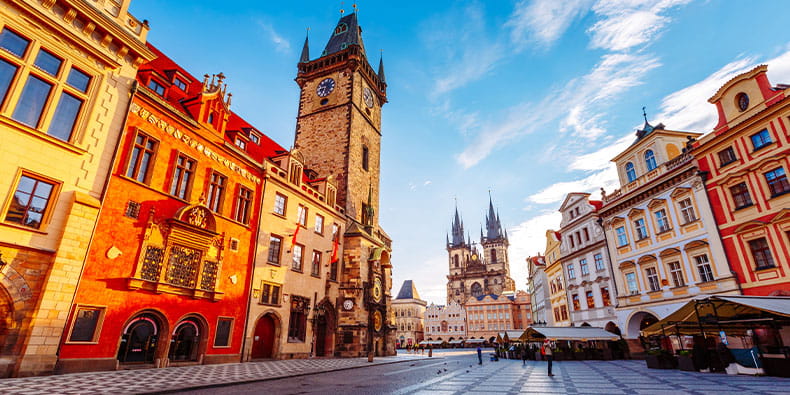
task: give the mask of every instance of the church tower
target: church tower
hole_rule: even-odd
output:
[[[338,186],[337,197],[327,196],[346,216],[342,247],[342,276],[339,295],[333,303],[338,312],[336,344],[336,356],[351,357],[395,354],[395,325],[391,307],[391,240],[378,224],[380,170],[381,106],[387,102],[383,60],[379,61],[378,70],[374,71],[368,61],[356,12],[340,18],[320,56],[315,60],[310,59],[309,44],[306,38],[298,66],[296,81],[301,89],[294,146],[305,156],[305,168],[334,177]]]
[[[511,277],[507,250],[509,245],[506,231],[503,230],[499,216],[496,212],[490,198],[486,222],[485,233],[481,228],[480,242],[481,252],[468,236],[464,240],[464,227],[456,206],[455,214],[451,226],[452,239],[448,234],[446,242],[449,270],[447,286],[447,304],[454,302],[464,305],[471,296],[479,298],[489,294],[498,295],[515,291],[515,283]]]

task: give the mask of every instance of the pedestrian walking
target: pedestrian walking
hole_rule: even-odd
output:
[[[478,346],[476,350],[477,351],[478,361],[479,361],[478,364],[481,365],[482,365],[482,350],[480,346]]]
[[[548,372],[548,376],[554,376],[552,373],[553,349],[552,351],[550,340],[546,339],[541,349],[541,353],[544,357],[548,364],[547,368]]]
[[[528,349],[526,345],[522,345],[521,347],[521,351],[522,365],[525,366],[526,364],[527,357],[527,353]]]

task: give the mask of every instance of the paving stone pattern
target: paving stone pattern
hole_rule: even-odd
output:
[[[368,363],[366,358],[328,359],[303,359],[176,367],[157,369],[145,369],[82,373],[37,377],[6,379],[0,379],[0,394],[77,394],[100,393],[126,394],[133,393],[149,393],[235,383],[240,383],[357,368],[369,366],[411,361],[423,358],[414,356],[376,357],[373,363]]]
[[[402,393],[439,395],[460,394],[523,394],[527,393],[552,394],[669,394],[673,395],[688,394],[790,394],[790,378],[735,376],[721,374],[648,369],[643,361],[568,361],[554,362],[553,371],[555,377],[548,377],[546,362],[528,361],[526,367],[519,361],[501,360],[497,362],[487,362],[481,367],[476,366],[466,373],[450,375],[444,380],[437,379],[420,388],[410,388]]]

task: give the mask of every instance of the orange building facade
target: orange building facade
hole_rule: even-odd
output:
[[[722,86],[709,101],[717,107],[719,121],[713,132],[701,139],[694,151],[700,169],[707,174],[706,189],[729,263],[734,271],[745,295],[790,295],[790,192],[787,173],[790,168],[790,95],[787,86],[772,87],[767,77],[767,66],[763,65],[735,77]]]
[[[268,156],[281,148],[229,110],[230,98],[222,73],[198,80],[149,44],[158,58],[141,66],[137,76],[138,89],[134,94],[112,170],[105,200],[74,302],[63,334],[57,371],[111,370],[131,366],[163,367],[177,365],[238,362],[241,358],[262,191],[261,165],[254,157]]]

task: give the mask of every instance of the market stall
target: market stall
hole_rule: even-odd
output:
[[[620,339],[617,335],[598,327],[562,327],[530,326],[519,336],[520,340],[538,347],[547,339],[551,341],[555,348],[554,355],[555,360],[570,360],[609,359],[613,358],[611,343]]]
[[[725,370],[733,361],[738,363],[734,367],[742,373],[760,374],[763,370],[766,374],[786,377],[790,376],[790,305],[790,297],[703,295],[694,298],[674,312],[642,331],[644,338],[658,339],[656,350],[669,352],[683,370]]]

